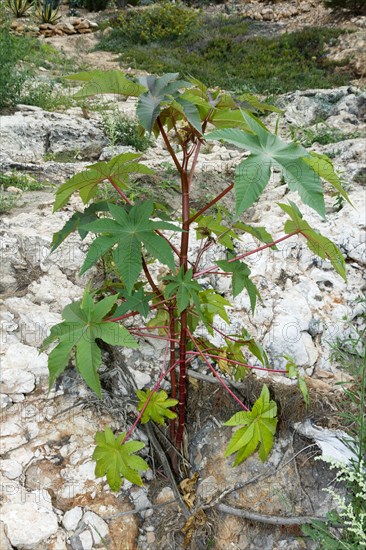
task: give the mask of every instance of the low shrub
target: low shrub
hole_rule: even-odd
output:
[[[340,11],[338,10],[347,11],[351,13],[354,14],[366,13],[366,0],[323,0],[324,5],[329,8],[331,8],[335,11]]]
[[[85,5],[81,6],[78,7],[85,7],[88,11],[95,12],[104,11],[107,7],[109,0],[84,0],[83,4]]]
[[[151,144],[151,139],[137,123],[137,122],[117,112],[112,115],[106,115],[103,117],[104,129],[110,141],[111,145],[124,145],[133,147],[138,151],[145,151]]]
[[[271,38],[249,37],[250,23],[242,17],[230,17],[199,15],[193,11],[195,20],[185,25],[182,18],[176,17],[182,26],[154,26],[151,16],[160,6],[141,11],[137,10],[129,12],[119,20],[120,25],[115,28],[108,37],[103,37],[98,47],[101,49],[120,53],[122,62],[137,69],[149,70],[157,74],[165,72],[178,72],[183,75],[192,75],[206,84],[209,83],[234,92],[282,93],[296,89],[325,88],[347,84],[352,76],[345,70],[337,71],[337,64],[328,60],[325,54],[326,46],[336,40],[342,31],[337,29],[317,28],[309,28]]]
[[[180,3],[175,4],[165,1],[155,5],[148,9],[131,10],[119,16],[118,21],[118,25],[119,33],[123,35],[125,42],[136,44],[146,44],[154,42],[171,41],[190,35],[193,31],[197,29],[198,19],[198,13]]]
[[[0,29],[0,109],[13,106],[18,102],[21,95],[24,83],[27,77],[26,71],[18,66],[19,61],[25,54],[24,47],[26,42],[20,41],[6,29]]]

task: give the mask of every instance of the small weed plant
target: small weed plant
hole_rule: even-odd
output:
[[[243,292],[248,294],[253,313],[260,295],[246,261],[249,256],[292,238],[303,238],[311,251],[330,263],[342,278],[346,277],[344,258],[335,244],[308,224],[295,202],[278,203],[278,207],[287,217],[283,235],[274,237],[265,228],[241,222],[240,218],[260,197],[270,179],[273,169],[281,171],[290,190],[297,192],[301,201],[325,218],[325,207],[322,180],[326,180],[349,201],[327,156],[309,152],[298,144],[285,142],[269,131],[253,112],[275,109],[252,98],[252,105],[246,110],[240,109],[231,96],[218,89],[209,89],[196,79],[180,80],[178,74],[141,77],[134,82],[118,71],[73,74],[71,78],[85,84],[75,97],[81,100],[101,92],[138,97],[136,112],[139,123],[146,132],[162,137],[180,181],[181,206],[174,219],[159,218],[153,199],[132,202],[129,192],[130,176],[152,174],[152,170],[140,161],[139,153],[123,153],[108,161],[93,164],[61,185],[56,193],[54,211],[62,210],[74,193],[79,193],[86,209],[75,213],[53,239],[53,251],[73,232],[78,231],[81,237],[94,236],[81,269],[82,275],[107,255],[111,255],[120,279],[98,288],[86,288],[82,299],[65,306],[62,323],[54,326],[42,346],[43,351],[52,345],[48,361],[51,388],[73,357],[77,368],[87,385],[100,397],[104,395],[98,371],[102,360],[100,343],[137,349],[140,337],[159,338],[165,345],[159,376],[152,387],[138,392],[136,401],[137,417],[128,430],[116,436],[109,426],[96,434],[96,476],[106,476],[111,489],[119,490],[124,478],[138,485],[142,484],[140,473],[148,468],[148,463],[137,454],[145,444],[133,438],[138,422],[163,424],[168,420],[171,446],[180,451],[185,430],[187,397],[187,367],[196,359],[206,366],[236,402],[239,410],[225,423],[236,428],[226,450],[226,456],[235,455],[234,466],[258,450],[260,460],[266,460],[273,443],[277,421],[277,408],[265,384],[257,399],[245,404],[229,387],[229,379],[220,372],[220,365],[233,376],[241,379],[251,369],[297,377],[296,366],[274,369],[261,346],[251,337],[244,325],[235,332],[230,327],[229,311],[233,304],[207,283],[207,274],[215,274],[232,277],[232,298]],[[192,209],[191,195],[202,146],[211,141],[223,141],[249,153],[237,166],[235,178],[216,196],[197,210]],[[229,225],[213,210],[229,192],[235,195],[235,218]],[[238,255],[234,246],[242,234],[251,234],[258,243],[257,248]],[[119,202],[95,201],[99,186],[108,183],[119,195]],[[204,263],[205,254],[215,243],[222,244],[222,254],[210,266]],[[195,253],[190,253],[190,239],[194,230],[200,245]],[[165,276],[159,280],[154,269],[157,263],[164,264]],[[160,387],[165,378],[171,382],[169,394]],[[217,326],[220,319],[228,325],[227,333]],[[221,338],[221,345],[212,343],[215,335]],[[180,455],[173,452],[173,466]]]
[[[351,379],[346,382],[341,382],[344,389],[344,398],[339,418],[347,434],[344,443],[349,447],[353,454],[353,458],[345,464],[330,462],[331,469],[337,469],[335,481],[343,484],[346,489],[346,496],[342,496],[333,488],[325,489],[333,498],[337,508],[328,514],[328,522],[314,521],[311,525],[303,526],[303,532],[319,544],[317,548],[328,550],[353,550],[366,548],[366,411],[366,326],[365,298],[360,298],[359,303],[363,309],[363,313],[359,317],[360,322],[357,326],[354,322],[347,322],[348,326],[349,336],[338,340],[333,349],[332,357],[339,367],[347,372]]]
[[[148,149],[152,141],[151,139],[136,121],[132,120],[127,116],[115,111],[113,114],[107,114],[103,116],[104,129],[112,146],[119,145],[131,146],[138,151],[142,152]]]

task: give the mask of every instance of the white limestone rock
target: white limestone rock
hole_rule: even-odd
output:
[[[49,494],[44,491],[34,491],[23,495],[18,494],[16,498],[12,501],[7,502],[3,507],[2,514],[2,520],[5,526],[6,534],[12,545],[20,550],[31,550],[39,548],[39,545],[44,542],[57,532],[58,528],[57,516],[53,511]]]
[[[67,531],[74,531],[77,527],[81,519],[83,514],[82,509],[81,507],[74,507],[66,512],[62,520],[62,524]]]

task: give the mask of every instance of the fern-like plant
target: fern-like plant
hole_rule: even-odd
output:
[[[186,419],[187,369],[192,360],[198,359],[207,367],[237,403],[240,411],[226,424],[239,427],[229,443],[226,455],[236,454],[235,465],[259,449],[259,457],[264,461],[271,450],[276,428],[276,406],[266,385],[258,398],[246,404],[231,390],[220,371],[220,365],[233,376],[243,377],[250,368],[299,378],[294,364],[282,369],[273,368],[263,348],[250,337],[244,325],[236,334],[218,329],[217,318],[230,325],[229,310],[233,305],[213,288],[203,284],[202,278],[211,273],[232,277],[232,298],[244,291],[248,294],[253,312],[260,295],[245,259],[251,255],[294,237],[304,239],[311,251],[332,265],[342,278],[346,277],[344,258],[336,245],[308,224],[294,201],[277,205],[287,216],[283,235],[272,237],[267,229],[238,221],[241,215],[257,201],[268,183],[273,170],[280,171],[291,191],[296,191],[301,201],[325,218],[325,207],[322,180],[328,181],[345,199],[349,200],[329,159],[323,155],[310,153],[299,144],[285,142],[268,130],[254,112],[276,111],[276,108],[249,97],[246,110],[240,109],[232,97],[218,89],[211,90],[195,79],[181,80],[178,74],[140,77],[136,82],[116,70],[107,72],[96,71],[77,74],[69,77],[84,84],[74,98],[84,99],[97,93],[109,93],[137,97],[136,115],[143,130],[163,139],[180,180],[181,208],[174,223],[158,218],[158,210],[152,199],[133,204],[129,190],[131,176],[152,174],[152,170],[140,161],[140,154],[123,153],[108,161],[98,162],[79,172],[57,189],[54,211],[62,209],[74,193],[78,193],[86,207],[83,212],[76,212],[53,239],[53,251],[73,232],[78,231],[82,239],[87,235],[93,238],[81,270],[83,274],[105,256],[112,257],[119,276],[119,283],[110,282],[102,289],[86,290],[83,299],[64,308],[62,323],[53,328],[43,347],[56,343],[49,356],[50,385],[60,376],[75,354],[76,367],[90,388],[102,397],[98,371],[102,361],[98,338],[111,345],[136,347],[141,336],[148,335],[166,342],[166,352],[161,359],[161,373],[153,387],[138,393],[137,417],[131,428],[116,439],[110,431],[97,434],[96,475],[106,476],[113,489],[119,489],[122,476],[137,483],[141,481],[135,470],[145,470],[145,463],[133,455],[143,444],[129,441],[139,421],[164,423],[169,418],[171,445],[181,449]],[[201,148],[208,141],[224,141],[250,153],[237,165],[235,178],[216,196],[197,210],[192,207],[191,193]],[[235,197],[235,216],[227,222],[209,210],[231,192]],[[251,234],[259,244],[254,250],[237,255],[234,245],[243,234]],[[96,201],[99,186],[106,183],[116,191],[120,202]],[[203,263],[204,254],[215,243],[223,244],[222,254],[211,266]],[[201,244],[195,255],[189,253],[190,235],[194,228]],[[151,265],[156,262],[163,264],[167,274],[162,281],[155,278]],[[170,378],[170,395],[159,389],[165,378]],[[221,336],[221,344],[212,344],[212,335]],[[248,361],[245,347],[256,361]],[[149,321],[141,328],[142,320],[149,316]]]

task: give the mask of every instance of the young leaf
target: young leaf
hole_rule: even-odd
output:
[[[95,340],[100,339],[109,344],[136,348],[139,344],[130,334],[127,329],[115,323],[103,321],[117,300],[119,296],[109,296],[95,304],[93,300],[91,294],[85,289],[83,299],[66,306],[63,311],[63,322],[52,327],[50,336],[43,341],[42,350],[46,348],[57,339],[58,343],[49,355],[48,365],[49,369],[49,387],[51,388],[56,378],[64,371],[68,364],[72,350],[76,348],[76,366],[87,385],[101,398],[101,389],[97,370],[101,363],[101,352]]]
[[[149,401],[143,414],[140,422],[144,424],[150,420],[163,425],[165,424],[165,418],[173,419],[177,417],[176,413],[170,410],[170,408],[178,404],[178,400],[174,399],[170,399],[165,391],[155,392],[151,395],[151,392],[148,388],[146,391],[138,390],[136,393],[139,400],[137,410],[140,412],[149,398]]]
[[[316,173],[322,178],[331,184],[344,199],[352,206],[352,204],[347,193],[343,188],[340,180],[334,169],[334,167],[330,159],[326,155],[313,152],[310,152],[310,157],[304,158],[304,161],[311,166]]]
[[[251,309],[253,314],[255,309],[257,297],[261,298],[259,292],[256,286],[251,280],[249,276],[251,272],[249,268],[245,263],[238,260],[234,262],[230,262],[225,260],[217,261],[216,260],[216,264],[225,272],[232,273],[232,289],[234,298],[241,293],[244,288],[247,290],[249,297],[251,305]]]
[[[258,451],[260,459],[264,462],[269,454],[273,444],[274,435],[276,431],[277,420],[276,416],[277,412],[277,406],[275,402],[271,400],[267,386],[264,385],[260,396],[253,406],[251,411],[242,411],[233,415],[225,424],[229,426],[243,426],[233,434],[225,453],[225,456],[229,456],[234,453],[238,453],[233,465],[238,465],[259,447]]]
[[[329,239],[323,236],[316,231],[312,229],[310,225],[303,219],[301,213],[294,203],[290,201],[289,205],[281,203],[278,203],[281,209],[289,215],[291,219],[286,222],[285,227],[285,232],[288,234],[294,231],[299,230],[306,239],[308,248],[318,256],[323,259],[328,259],[331,263],[333,267],[342,278],[346,281],[346,265],[342,254],[338,247]]]
[[[79,192],[81,198],[85,204],[94,196],[97,191],[97,185],[106,180],[112,180],[115,185],[122,188],[128,187],[129,181],[129,174],[135,173],[148,174],[154,174],[153,170],[142,164],[135,162],[135,160],[141,157],[141,154],[131,153],[123,153],[107,161],[102,161],[90,166],[85,170],[76,174],[59,187],[56,192],[56,197],[53,210],[56,211],[63,207],[68,201],[70,197],[75,191]]]
[[[137,104],[136,113],[139,119],[141,126],[150,133],[153,129],[157,118],[163,108],[170,105],[179,96],[178,89],[192,87],[191,83],[177,79],[179,75],[178,73],[168,73],[161,77],[157,77],[153,75],[145,76],[139,78],[140,83],[148,90],[140,96]]]
[[[301,145],[293,143],[286,143],[263,127],[262,123],[249,113],[243,113],[244,118],[251,131],[250,134],[239,129],[228,128],[214,131],[207,135],[206,139],[210,140],[219,139],[235,145],[240,148],[249,150],[251,154],[237,166],[235,182],[236,202],[236,211],[238,215],[254,204],[261,194],[268,182],[273,168],[279,168],[290,189],[298,192],[303,202],[313,208],[324,218],[325,214],[325,208],[322,184],[318,175],[310,165],[303,160],[310,155]]]
[[[308,390],[307,385],[304,378],[300,374],[297,366],[291,356],[285,355],[284,358],[287,359],[286,368],[286,375],[291,379],[297,378],[298,382],[299,390],[301,391],[306,407],[310,407],[310,398]]]
[[[102,201],[92,204],[82,212],[75,212],[71,218],[66,222],[62,229],[55,233],[54,233],[51,245],[51,252],[57,249],[70,234],[78,230],[79,234],[82,239],[87,235],[87,231],[83,230],[80,225],[88,223],[98,218],[96,216],[96,212],[104,212],[108,211],[108,201]]]
[[[256,238],[261,242],[268,244],[273,242],[273,238],[267,231],[264,227],[257,227],[253,226],[240,222],[236,222],[233,226],[233,228],[241,230],[251,235]],[[277,250],[276,244],[270,247],[273,250]]]
[[[149,310],[149,303],[151,296],[144,294],[143,288],[139,288],[136,292],[135,290],[130,296],[126,291],[122,291],[119,293],[121,297],[125,298],[125,302],[122,303],[114,312],[114,317],[119,317],[123,315],[129,311],[138,311],[142,317],[147,317]]]
[[[130,80],[119,70],[113,70],[107,71],[96,70],[65,76],[66,79],[86,82],[82,89],[72,96],[77,99],[82,99],[100,94],[119,94],[121,95],[137,97],[146,91],[146,87]]]
[[[167,285],[164,293],[166,298],[169,298],[176,294],[178,313],[183,311],[189,306],[191,299],[197,301],[198,294],[202,289],[198,282],[192,279],[193,270],[189,268],[185,274],[182,266],[176,276],[168,276],[163,279],[166,281],[171,281]]]
[[[166,240],[155,233],[155,229],[164,229],[174,231],[181,231],[176,226],[168,222],[150,220],[154,207],[153,201],[146,201],[129,209],[110,204],[109,209],[114,219],[100,219],[82,227],[89,231],[102,234],[90,247],[80,273],[83,273],[98,261],[105,252],[116,245],[113,251],[114,260],[120,272],[129,294],[131,294],[135,283],[142,269],[141,245],[143,244],[149,253],[163,263],[174,269],[175,265],[172,251]]]
[[[106,475],[108,483],[112,491],[118,491],[123,483],[123,478],[139,486],[142,486],[142,480],[137,471],[147,471],[149,467],[145,460],[133,454],[145,447],[145,443],[135,440],[122,443],[127,433],[123,432],[116,439],[110,427],[106,427],[104,432],[97,432],[95,439],[97,445],[92,456],[93,460],[96,461],[95,473],[96,477],[102,477]]]
[[[232,307],[232,305],[224,298],[213,290],[209,289],[201,291],[198,296],[199,302],[199,310],[197,307],[197,312],[201,320],[205,325],[208,331],[212,334],[214,329],[209,325],[213,323],[215,315],[219,315],[227,324],[230,324],[225,307]]]
[[[230,250],[234,250],[234,246],[232,240],[235,239],[240,239],[233,230],[226,226],[221,224],[222,217],[219,213],[215,216],[200,216],[197,221],[197,225],[196,232],[198,240],[203,239],[209,237],[213,232],[218,238],[218,242]]]

